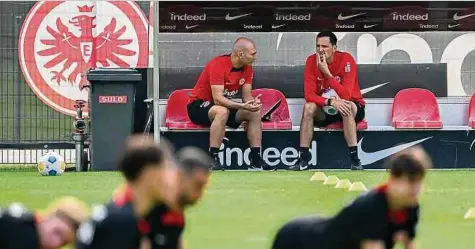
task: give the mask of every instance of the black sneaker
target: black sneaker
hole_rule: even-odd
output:
[[[364,170],[363,166],[361,164],[360,160],[356,161],[358,162],[352,162],[351,165],[351,170]]]
[[[309,166],[308,162],[304,160],[301,158],[299,158],[295,164],[287,168],[287,170],[296,171],[304,171],[309,170]]]
[[[251,170],[260,170],[271,171],[275,171],[276,169],[276,167],[272,167],[267,164],[262,158],[258,158],[260,159],[252,160],[251,158],[251,162],[248,169]]]
[[[214,157],[213,160],[212,164],[210,166],[209,170],[212,171],[216,171],[220,170],[224,171],[225,170],[223,164],[222,166],[219,160],[219,157]]]

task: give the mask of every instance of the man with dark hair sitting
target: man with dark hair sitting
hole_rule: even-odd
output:
[[[308,57],[305,64],[304,81],[304,90],[306,102],[304,106],[300,127],[300,156],[296,164],[288,168],[292,171],[309,170],[310,153],[309,148],[313,136],[314,126],[320,127],[324,127],[337,122],[342,122],[344,135],[350,154],[351,164],[350,168],[353,170],[361,170],[363,169],[357,153],[357,141],[356,124],[364,119],[365,115],[365,102],[361,93],[358,81],[356,64],[354,59],[349,53],[343,52],[337,50],[337,38],[335,34],[329,31],[319,32],[316,38],[316,52]]]

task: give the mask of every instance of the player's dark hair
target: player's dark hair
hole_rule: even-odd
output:
[[[317,38],[328,37],[329,39],[331,44],[333,45],[337,45],[337,38],[335,34],[333,32],[329,31],[323,31],[318,33],[316,38],[319,39]]]
[[[154,142],[153,138],[141,136],[133,136],[128,139],[126,143],[125,148],[120,158],[119,157],[118,167],[127,181],[134,182],[139,176],[142,171],[147,167],[153,166],[156,167],[160,167],[164,161],[165,153],[163,146],[158,145]]]
[[[211,164],[212,160],[208,153],[196,147],[187,146],[179,150],[176,154],[177,165],[188,175],[192,174],[198,169],[208,171]]]
[[[427,169],[432,167],[432,162],[430,158],[422,148],[423,147],[414,147],[397,153],[391,157],[389,159],[386,163],[386,168],[390,170],[391,176],[396,178],[407,177],[410,181],[414,181],[418,180],[423,179],[426,173]]]

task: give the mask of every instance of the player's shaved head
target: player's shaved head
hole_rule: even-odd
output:
[[[234,42],[231,57],[234,67],[239,68],[243,66],[249,65],[251,64],[256,60],[257,56],[257,52],[255,44],[251,39],[244,37],[240,37]]]
[[[425,176],[426,170],[433,167],[432,162],[429,156],[422,147],[418,146],[414,146],[416,147],[409,148],[395,154],[386,162],[386,166],[390,171],[391,176],[398,178],[406,176],[412,181],[417,180],[421,180]]]
[[[255,48],[255,43],[251,39],[244,37],[240,37],[234,42],[233,47],[233,52],[236,53],[242,52],[248,49],[251,49]]]

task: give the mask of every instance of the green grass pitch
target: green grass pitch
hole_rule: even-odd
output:
[[[274,234],[283,223],[296,216],[316,214],[321,215],[332,215],[359,194],[338,189],[308,180],[314,172],[218,172],[213,174],[208,191],[202,202],[187,211],[187,226],[184,236],[186,249],[260,249],[269,248]],[[422,249],[475,249],[475,220],[464,220],[463,216],[470,207],[475,207],[475,171],[431,171],[422,198],[422,215],[418,233],[418,243]],[[115,172],[68,173],[57,177],[40,177],[36,172],[26,171],[5,170],[0,172],[0,204],[3,206],[12,201],[20,201],[32,208],[44,208],[48,202],[61,195],[75,195],[90,204],[102,203],[108,200],[113,190],[122,180],[119,174]],[[385,180],[386,172],[345,172],[333,171],[326,174],[334,174],[340,178],[347,178],[353,181],[363,181],[369,189]]]

